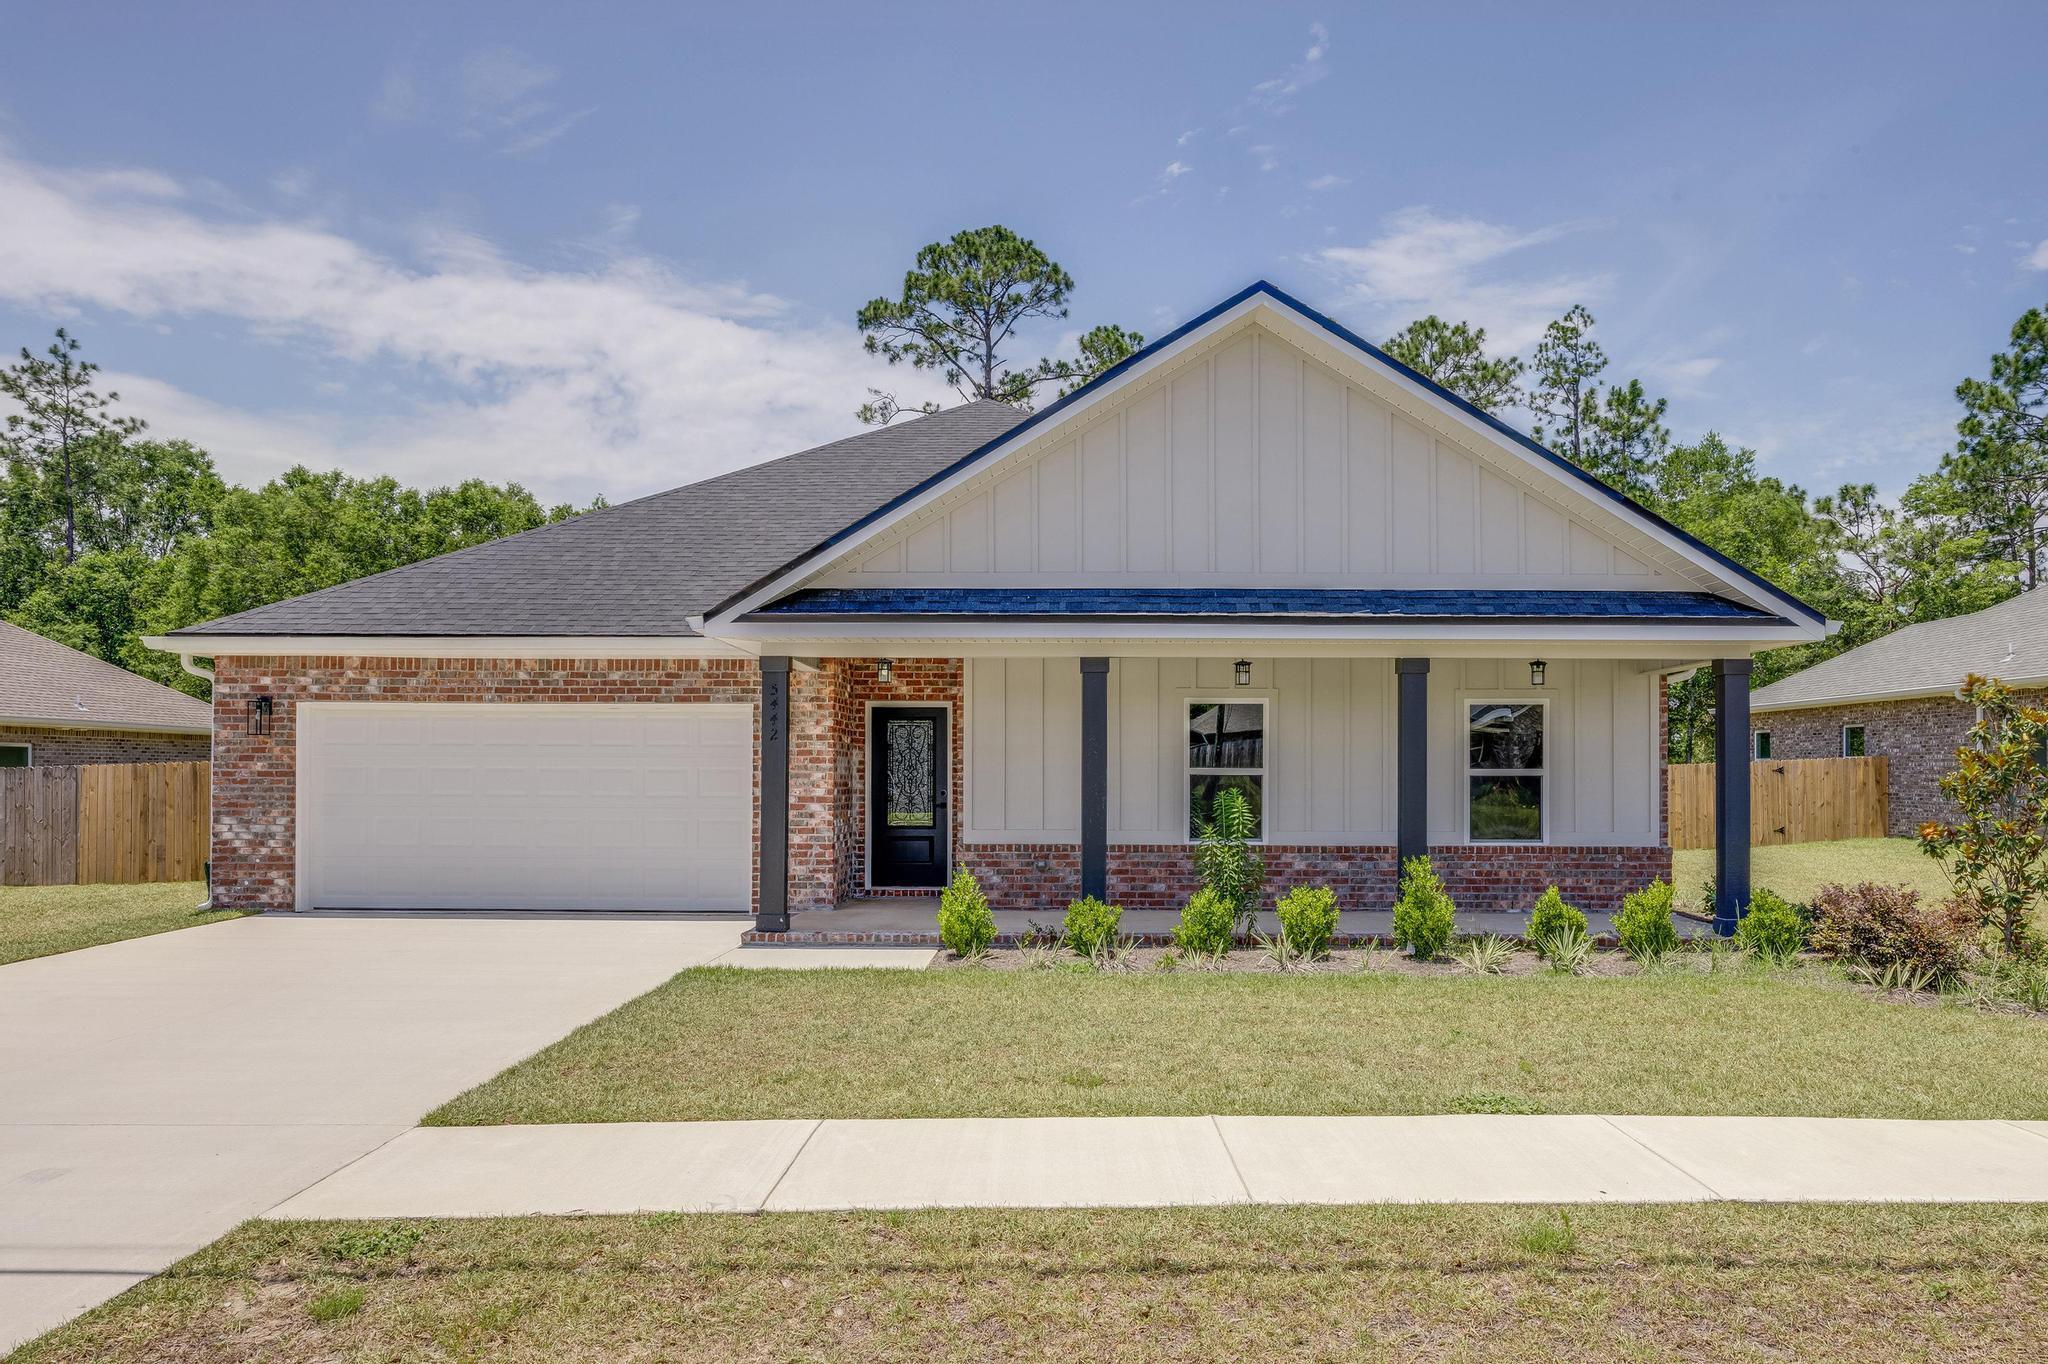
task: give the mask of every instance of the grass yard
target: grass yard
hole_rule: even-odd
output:
[[[1865,881],[1911,885],[1927,901],[1938,901],[1950,895],[1951,884],[1942,864],[1922,853],[1916,840],[1901,838],[1866,838],[1757,848],[1752,849],[1752,885],[1769,889],[1794,903],[1809,903],[1822,885],[1832,882],[1850,885]],[[1713,876],[1714,849],[1682,849],[1674,852],[1674,880],[1680,907],[1698,909],[1706,882]]]
[[[1815,966],[1787,972],[1745,966],[1612,977],[1095,973],[1068,971],[687,971],[437,1110],[425,1121],[439,1125],[749,1118],[1241,1114],[1420,1114],[1465,1111],[1667,1114],[1757,1114],[2048,1119],[2048,1018],[1894,1002],[1840,986]]]
[[[194,908],[206,898],[202,882],[170,882],[132,885],[0,887],[0,965],[32,958],[239,917],[240,911],[199,911]]]
[[[1013,1359],[1590,1360],[2036,1360],[2048,1330],[2048,1207],[1683,1205],[1638,1207],[1376,1207],[648,1216],[395,1223],[253,1223],[22,1351],[16,1364],[131,1364],[167,1360],[388,1362],[433,1359],[582,1364],[623,1359],[706,1361]]]

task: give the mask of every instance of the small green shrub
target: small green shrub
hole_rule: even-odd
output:
[[[1433,960],[1443,955],[1455,934],[1455,908],[1426,855],[1408,859],[1403,869],[1400,892],[1393,914],[1393,935],[1396,946],[1407,950],[1419,960]]]
[[[1107,952],[1115,945],[1122,909],[1089,896],[1069,904],[1063,924],[1063,938],[1068,947],[1079,956],[1093,958]]]
[[[1739,922],[1734,936],[1738,946],[1765,962],[1780,965],[1790,962],[1806,944],[1807,923],[1804,911],[1768,889],[1759,889],[1754,892],[1747,912]]]
[[[977,957],[986,952],[996,937],[997,927],[987,900],[971,871],[961,867],[942,893],[938,913],[939,934],[944,947],[960,956],[967,958]]]
[[[1977,917],[1970,909],[1953,901],[1937,907],[1922,905],[1916,892],[1906,886],[1865,883],[1852,887],[1830,884],[1822,887],[1816,898],[1809,942],[1815,951],[1837,961],[1866,963],[1878,969],[1902,963],[1944,982],[1959,977],[1967,965],[1970,948],[1979,931]]]
[[[1585,930],[1566,921],[1534,939],[1531,945],[1553,972],[1564,974],[1578,974],[1584,969],[1591,954],[1592,942]]]
[[[1551,885],[1539,898],[1531,914],[1527,930],[1527,938],[1540,955],[1545,955],[1540,943],[1566,930],[1575,929],[1582,935],[1588,934],[1588,922],[1583,912],[1565,903],[1557,887]]]
[[[1267,872],[1262,854],[1251,842],[1258,824],[1249,802],[1241,791],[1226,788],[1217,794],[1208,817],[1198,819],[1196,826],[1198,842],[1193,856],[1196,870],[1205,887],[1214,891],[1231,904],[1241,931],[1250,933],[1258,908],[1259,893]]]
[[[1191,954],[1208,958],[1231,949],[1236,921],[1235,908],[1229,900],[1212,888],[1205,886],[1197,892],[1183,908],[1179,922],[1173,932],[1176,946]]]
[[[1638,962],[1655,962],[1678,948],[1679,940],[1672,916],[1674,891],[1671,883],[1658,879],[1642,889],[1626,894],[1620,909],[1613,917],[1613,928],[1622,950]]]
[[[1295,887],[1277,901],[1276,908],[1284,941],[1303,957],[1313,960],[1327,955],[1337,929],[1339,912],[1336,893],[1328,887]]]
[[[308,1313],[316,1323],[326,1324],[349,1316],[361,1309],[365,1300],[365,1291],[360,1288],[346,1288],[323,1295],[308,1304]]]
[[[1458,964],[1471,974],[1480,975],[1501,974],[1512,960],[1516,950],[1514,943],[1495,934],[1488,934],[1483,937],[1468,939],[1457,954]]]

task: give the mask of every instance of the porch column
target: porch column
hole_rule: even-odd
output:
[[[1733,934],[1751,899],[1750,728],[1750,685],[1753,660],[1747,657],[1714,659],[1712,672],[1715,715],[1715,880],[1714,929],[1723,938]]]
[[[1107,684],[1110,660],[1105,657],[1083,657],[1079,662],[1081,677],[1081,896],[1107,900],[1106,864],[1108,797],[1107,764],[1108,755]]]
[[[1427,723],[1429,658],[1397,658],[1394,663],[1398,681],[1397,785],[1397,853],[1403,867],[1409,859],[1428,854],[1427,759]]]
[[[790,657],[765,655],[758,659],[761,683],[760,728],[760,821],[758,859],[759,887],[755,929],[759,932],[788,932],[789,725]]]

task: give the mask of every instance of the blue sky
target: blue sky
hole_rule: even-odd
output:
[[[54,324],[71,326],[155,430],[206,444],[230,476],[254,481],[299,461],[434,483],[479,473],[564,499],[642,494],[847,433],[868,384],[937,397],[932,380],[877,370],[850,325],[859,303],[896,285],[917,246],[962,227],[1000,221],[1040,241],[1079,281],[1071,325],[1027,338],[1034,355],[1103,320],[1157,334],[1260,276],[1376,338],[1428,310],[1478,323],[1515,350],[1572,301],[1592,308],[1614,369],[1666,395],[1681,439],[1715,427],[1809,489],[1867,479],[1894,493],[1949,445],[1956,380],[1981,371],[2020,311],[2048,301],[2048,104],[2038,96],[2048,8],[2036,5],[1463,5],[1448,19],[1412,5],[755,5],[106,6],[88,28],[62,6],[17,12],[0,85],[0,345],[41,344]]]

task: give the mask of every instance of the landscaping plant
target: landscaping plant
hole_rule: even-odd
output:
[[[1557,887],[1550,885],[1539,898],[1531,914],[1526,937],[1541,955],[1547,956],[1542,946],[1543,942],[1569,930],[1574,930],[1581,936],[1588,936],[1588,922],[1583,912],[1565,903]]]
[[[1404,863],[1400,892],[1393,914],[1393,935],[1396,946],[1407,950],[1418,960],[1433,960],[1441,957],[1450,944],[1455,932],[1455,908],[1427,856],[1417,856]]]
[[[1938,907],[1923,905],[1917,893],[1905,886],[1865,883],[1852,887],[1825,885],[1816,898],[1808,945],[1821,954],[1839,962],[1860,963],[1880,970],[1900,963],[1939,981],[1954,980],[1965,970],[1972,942],[1979,930],[1974,910],[1954,901]]]
[[[1063,940],[1072,951],[1081,956],[1094,959],[1115,945],[1122,909],[1089,896],[1069,904],[1063,924]]]
[[[1572,975],[1579,974],[1584,968],[1591,954],[1592,942],[1584,927],[1571,924],[1567,921],[1558,924],[1545,933],[1535,936],[1532,941],[1533,948],[1547,963],[1553,972]]]
[[[1215,796],[1210,815],[1196,820],[1197,843],[1193,863],[1203,883],[1231,905],[1241,933],[1251,932],[1266,871],[1263,856],[1251,842],[1256,830],[1256,820],[1249,803],[1241,791],[1226,788]]]
[[[1806,944],[1807,923],[1804,911],[1768,889],[1761,888],[1754,891],[1747,913],[1739,921],[1734,937],[1738,946],[1763,961],[1776,965],[1788,964]]]
[[[1336,893],[1328,887],[1295,887],[1277,901],[1276,908],[1283,939],[1301,956],[1313,960],[1327,955],[1336,932],[1339,912]]]
[[[985,954],[995,939],[997,927],[987,900],[972,872],[961,867],[942,893],[938,913],[939,934],[946,949],[964,958],[977,958]]]
[[[1679,940],[1672,916],[1674,892],[1672,884],[1660,879],[1641,889],[1625,895],[1621,908],[1613,916],[1613,928],[1622,950],[1633,959],[1645,963],[1655,963],[1677,948]]]
[[[1185,952],[1204,957],[1212,957],[1228,951],[1232,947],[1236,918],[1234,906],[1215,890],[1204,885],[1185,905],[1173,934],[1176,945]]]
[[[1940,779],[1939,790],[1959,810],[1956,822],[1929,821],[1918,829],[1922,849],[1943,862],[1955,884],[1958,898],[1971,908],[1981,924],[1995,931],[2008,954],[2031,954],[2041,949],[2034,911],[2048,896],[2048,828],[2048,762],[2044,762],[2044,745],[2048,745],[2048,708],[2020,703],[2002,683],[1973,675],[1964,678],[1961,700],[1977,708],[1978,719],[1957,751],[1955,769]]]
[[[1494,934],[1466,940],[1455,959],[1462,968],[1475,975],[1496,975],[1502,973],[1515,954],[1515,945],[1509,940]]]

